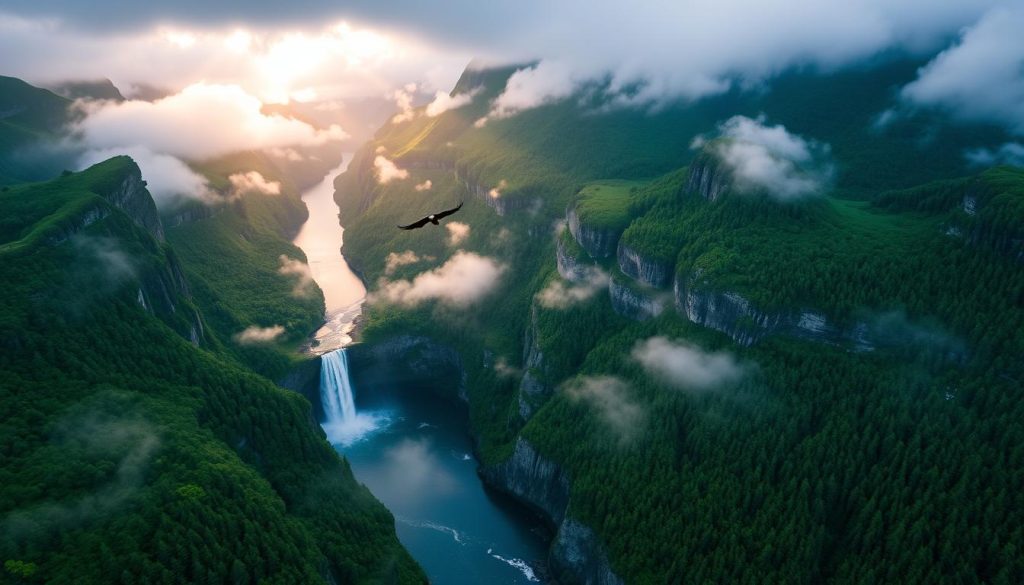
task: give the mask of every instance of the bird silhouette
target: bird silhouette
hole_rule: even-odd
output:
[[[421,228],[430,223],[434,225],[439,225],[439,220],[455,213],[462,207],[463,202],[461,202],[457,207],[434,214],[432,214],[410,224],[402,226],[402,225],[396,226],[399,228],[405,230],[411,230]]]

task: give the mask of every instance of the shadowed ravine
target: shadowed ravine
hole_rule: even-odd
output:
[[[327,324],[317,332],[313,353],[322,355],[319,393],[323,414],[321,423],[331,443],[348,459],[355,474],[395,515],[398,538],[422,566],[433,584],[512,584],[542,582],[547,537],[541,521],[506,497],[485,490],[478,476],[465,414],[423,387],[388,380],[386,372],[377,372],[363,388],[353,386],[347,350],[354,319],[359,315],[365,290],[339,253],[342,234],[333,197],[333,178],[347,166],[348,154],[345,163],[303,196],[311,216],[294,242],[306,252],[316,282],[324,291],[327,308]]]

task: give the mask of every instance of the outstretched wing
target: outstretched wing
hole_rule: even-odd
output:
[[[398,228],[405,230],[411,230],[421,228],[429,222],[429,218],[425,217],[415,222],[404,226],[399,225]]]
[[[443,211],[435,214],[435,219],[440,219],[448,216],[453,214],[462,208],[463,202],[461,202],[458,206],[449,210]]]

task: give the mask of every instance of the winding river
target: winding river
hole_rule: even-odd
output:
[[[317,333],[311,353],[324,356],[321,395],[326,418],[322,423],[333,445],[349,462],[355,474],[395,515],[398,538],[425,570],[431,582],[442,585],[513,584],[543,582],[543,560],[546,555],[546,535],[540,521],[503,496],[485,489],[477,474],[465,413],[420,388],[378,385],[363,392],[350,386],[344,347],[352,343],[351,333],[366,294],[364,285],[349,268],[341,253],[342,231],[334,198],[333,178],[344,171],[351,157],[346,153],[344,163],[302,196],[311,215],[294,242],[305,251],[314,278],[325,294],[327,322]]]

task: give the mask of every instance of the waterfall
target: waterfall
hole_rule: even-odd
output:
[[[345,348],[321,355],[320,397],[325,416],[322,426],[332,444],[349,445],[363,438],[374,431],[387,425],[389,419],[384,412],[357,413],[354,401],[354,395],[349,372],[348,357]]]
[[[321,371],[320,386],[321,400],[326,417],[325,424],[333,426],[352,424],[356,419],[356,412],[353,393],[349,376],[347,354],[345,349],[340,349],[320,356],[322,364]]]

